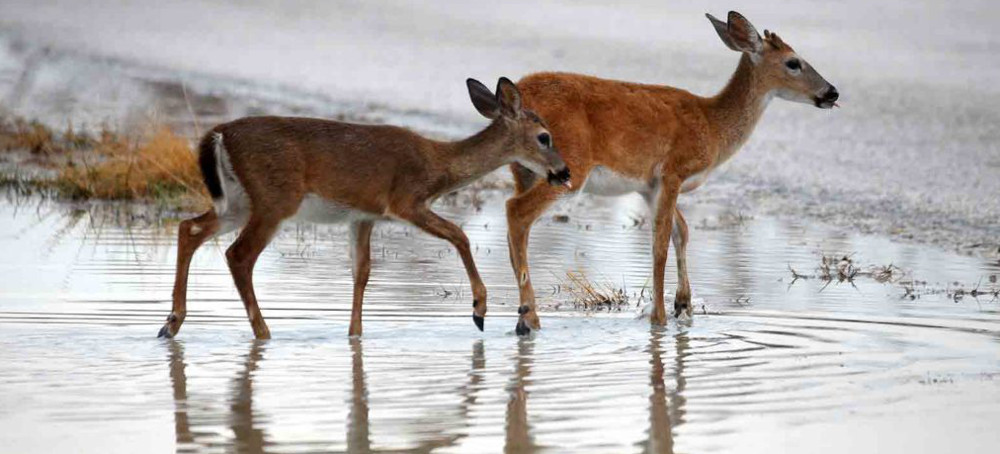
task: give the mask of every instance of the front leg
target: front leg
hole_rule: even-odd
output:
[[[524,192],[517,194],[506,202],[506,210],[509,252],[511,263],[519,289],[520,303],[518,310],[519,318],[514,331],[519,335],[525,335],[541,327],[529,272],[528,255],[528,241],[532,225],[545,210],[554,203],[562,192],[560,188],[552,186],[545,182],[540,181]],[[574,182],[575,187],[580,187],[583,182]]]
[[[653,231],[653,288],[654,307],[651,317],[651,324],[662,325],[666,323],[666,315],[664,301],[664,281],[666,262],[668,258],[668,251],[672,230],[677,198],[679,193],[680,183],[679,178],[672,176],[666,176],[661,179],[655,203],[655,219]]]
[[[395,214],[399,217],[410,222],[427,233],[446,240],[453,244],[462,259],[471,284],[473,296],[473,309],[472,319],[481,332],[484,328],[484,318],[487,310],[486,297],[486,289],[480,277],[473,259],[468,239],[462,230],[457,226],[449,221],[442,218],[425,207],[414,210]]]

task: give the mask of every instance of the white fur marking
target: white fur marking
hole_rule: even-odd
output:
[[[685,179],[681,186],[680,192],[683,193],[691,191],[701,186],[707,179],[712,169],[706,169]]]
[[[218,181],[222,190],[222,196],[218,199],[213,199],[213,203],[215,210],[218,215],[224,215],[228,208],[227,195],[224,182],[225,182],[222,167],[224,156],[226,155],[223,142],[223,137],[222,133],[217,132],[213,134],[215,158],[215,163]]]
[[[314,194],[307,194],[301,203],[296,214],[290,219],[297,221],[305,221],[323,224],[338,224],[364,220],[371,220],[380,219],[381,217],[377,215],[357,210],[349,206],[329,200]]]
[[[516,162],[521,165],[528,169],[535,174],[539,176],[546,177],[547,173],[546,169],[538,164],[530,160],[517,159]]]
[[[597,166],[592,169],[582,187],[581,191],[592,194],[606,196],[618,196],[628,194],[635,192],[645,193],[651,191],[653,186],[650,182],[624,176],[602,166]]]

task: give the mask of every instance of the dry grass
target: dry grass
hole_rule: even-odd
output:
[[[1000,289],[996,285],[1000,280],[996,274],[990,275],[987,280],[991,287],[984,289],[982,279],[973,287],[963,285],[958,282],[949,283],[945,288],[935,285],[929,285],[927,281],[912,279],[911,273],[893,264],[885,265],[874,265],[864,268],[856,264],[852,255],[823,255],[815,274],[804,274],[787,265],[792,277],[789,288],[798,281],[814,279],[825,282],[820,290],[824,290],[832,283],[848,283],[856,288],[855,283],[859,278],[867,278],[879,283],[899,286],[903,292],[901,299],[915,300],[924,295],[932,295],[943,294],[957,303],[967,296],[979,301],[980,297],[989,297],[990,302],[1000,301]]]
[[[590,311],[598,311],[619,312],[631,306],[630,298],[626,290],[609,282],[599,283],[589,280],[584,273],[571,271],[566,273],[565,287],[572,297],[574,308]]]
[[[839,282],[852,282],[861,270],[855,265],[851,254],[840,257],[824,255],[821,259],[821,264],[818,270],[820,279],[826,281],[836,280]]]
[[[820,264],[816,269],[816,274],[805,274],[797,272],[789,263],[788,268],[792,275],[790,286],[799,280],[816,279],[826,282],[821,291],[834,282],[841,283],[846,282],[854,286],[857,278],[869,278],[879,283],[898,284],[910,274],[894,264],[884,265],[874,265],[864,268],[856,264],[852,254],[845,255],[822,255]]]
[[[788,268],[792,275],[793,281],[801,279],[817,279],[828,282],[846,282],[853,283],[857,277],[868,277],[880,283],[895,283],[905,274],[902,269],[892,264],[881,266],[871,266],[866,270],[855,264],[852,254],[847,255],[823,255],[814,275],[798,273],[789,263]]]
[[[57,147],[55,134],[51,129],[36,121],[29,121],[19,118],[9,119],[4,117],[0,122],[0,148],[6,151],[15,150],[25,150],[35,153],[45,153],[56,151]]]
[[[927,282],[912,279],[898,282],[904,292],[900,299],[916,300],[920,298],[924,295],[934,295],[943,294],[957,303],[961,301],[968,296],[979,302],[981,297],[989,297],[989,303],[1000,302],[1000,287],[996,287],[997,279],[997,274],[992,274],[989,279],[989,283],[994,284],[991,288],[985,289],[982,288],[982,279],[980,279],[974,287],[970,288],[964,286],[958,282],[954,282],[945,287],[937,287],[929,286]]]
[[[151,125],[142,130],[125,134],[113,132],[105,128],[96,137],[77,131],[71,125],[63,131],[55,131],[40,123],[19,118],[0,117],[0,151],[15,151],[22,150],[38,156],[32,162],[42,166],[56,169],[56,176],[51,180],[30,182],[37,185],[47,185],[59,191],[61,195],[75,199],[97,199],[151,201],[170,204],[184,208],[201,208],[207,206],[209,200],[204,189],[196,157],[188,140],[163,126]]]
[[[46,154],[59,153],[92,148],[96,141],[88,134],[78,131],[71,125],[60,133],[37,121],[3,115],[0,115],[0,150],[6,151],[19,150],[24,150],[34,154]]]
[[[111,134],[103,134],[93,147],[94,153],[69,161],[59,174],[57,184],[64,193],[75,198],[93,198],[121,200],[193,198],[206,199],[196,157],[187,140],[162,127],[151,127],[146,133],[134,138]]]

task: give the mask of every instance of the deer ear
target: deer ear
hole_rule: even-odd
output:
[[[710,20],[721,40],[732,50],[752,54],[759,54],[762,49],[762,40],[753,25],[740,14],[734,11],[730,11],[728,17],[728,22],[723,22],[710,14],[705,15]]]
[[[506,77],[501,77],[498,82],[497,89],[497,96],[502,114],[514,118],[519,116],[522,108],[520,92],[514,83]]]
[[[728,27],[729,35],[735,44],[743,52],[754,54],[758,54],[762,51],[763,43],[761,37],[752,24],[742,15],[735,11],[728,12]]]
[[[719,20],[707,12],[705,16],[709,19],[723,43],[732,50],[740,52],[742,51],[735,43],[731,37],[728,28],[728,24]]]
[[[497,97],[483,84],[477,80],[468,77],[467,85],[471,101],[480,114],[489,119],[496,119],[500,114],[500,106]]]

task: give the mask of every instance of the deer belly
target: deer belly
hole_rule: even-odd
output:
[[[606,196],[618,196],[628,194],[635,192],[644,193],[650,192],[654,187],[651,181],[631,177],[620,174],[601,166],[597,166],[589,174],[583,186],[582,191],[590,194]]]
[[[707,169],[692,175],[684,180],[681,186],[680,192],[685,193],[696,189],[702,185],[707,179],[711,170],[712,169]]]
[[[307,194],[303,199],[296,214],[290,219],[294,221],[303,221],[326,224],[332,224],[347,223],[364,220],[371,220],[381,218],[377,215],[355,209],[347,205],[318,196],[314,194]]]

